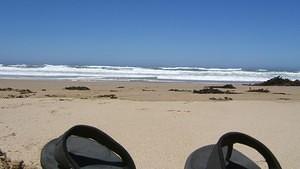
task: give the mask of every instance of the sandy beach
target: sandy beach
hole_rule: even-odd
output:
[[[87,82],[60,80],[1,80],[0,81],[0,88],[13,88],[13,91],[0,91],[0,148],[13,160],[24,160],[26,164],[41,168],[39,162],[41,149],[47,142],[61,134],[74,125],[85,124],[94,126],[106,132],[124,146],[132,156],[138,169],[182,169],[189,154],[199,147],[216,143],[219,137],[223,134],[230,131],[240,131],[255,137],[270,148],[283,167],[289,169],[300,168],[299,162],[300,158],[300,137],[299,133],[300,127],[300,87],[271,87],[251,86],[252,89],[264,88],[269,90],[269,93],[246,92],[250,86],[239,84],[233,84],[237,89],[230,90],[239,94],[195,94],[191,90],[197,90],[210,85],[222,85],[220,84],[207,84],[190,82],[166,83],[134,82],[103,81],[97,82]],[[247,154],[263,167],[266,166],[259,155],[252,150],[238,146]],[[66,86],[86,86],[91,90],[65,90]],[[32,92],[22,94],[14,89],[28,89]],[[227,96],[231,100],[221,101],[211,99],[226,98]],[[170,91],[170,89],[177,89],[182,91]],[[20,96],[24,98],[15,98]]]

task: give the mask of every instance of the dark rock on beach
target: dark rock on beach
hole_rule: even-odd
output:
[[[298,80],[293,81],[288,79],[283,78],[280,76],[276,76],[278,77],[275,77],[271,79],[261,83],[259,83],[253,84],[256,86],[300,86],[300,81]]]
[[[66,90],[91,90],[87,87],[83,86],[72,86],[68,87],[65,87]]]

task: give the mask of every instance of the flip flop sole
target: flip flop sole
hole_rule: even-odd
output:
[[[98,168],[105,169],[122,169],[125,167],[111,166],[101,164],[97,164],[97,160],[103,160],[111,162],[122,162],[121,158],[116,154],[115,153],[104,146],[91,139],[79,137],[77,136],[70,136],[67,141],[67,148],[73,159],[77,161],[80,165],[80,169],[100,169]],[[41,164],[43,168],[44,169],[61,169],[56,160],[54,155],[55,149],[57,142],[59,139],[57,138],[53,140],[52,140],[46,144],[42,150],[41,155]]]
[[[207,167],[208,161],[211,154],[215,145],[209,145],[200,148],[194,151],[188,158],[185,165],[185,169],[206,169]],[[234,149],[233,148],[231,159],[231,161],[242,166],[243,166],[247,169],[260,169],[260,167],[256,165],[256,163],[251,160],[240,152]],[[224,153],[224,158],[227,150],[228,149],[224,148],[223,155]]]

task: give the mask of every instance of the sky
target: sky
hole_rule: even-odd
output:
[[[163,0],[84,0],[1,0],[0,5],[0,63],[5,64],[61,64],[94,65],[147,66],[188,66],[211,67],[223,67],[300,69],[300,1],[264,0],[228,0],[192,1],[184,0],[180,1],[172,0],[167,1]]]

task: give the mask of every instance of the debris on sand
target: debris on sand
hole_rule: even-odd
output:
[[[272,93],[275,94],[282,95],[286,95],[288,93],[280,92],[274,92],[276,93]]]
[[[193,90],[193,93],[202,94],[224,94],[224,91],[218,89],[210,88],[204,88],[206,89],[197,90]]]
[[[11,88],[0,88],[0,91],[13,91],[15,89]]]
[[[30,94],[35,92],[30,91],[32,90],[26,89],[15,89],[15,91],[20,93],[21,94]]]
[[[72,98],[59,98],[59,101],[72,101]]]
[[[253,92],[264,93],[268,93],[271,92],[267,89],[259,88],[261,89],[256,89],[248,88],[250,89],[246,92]]]
[[[94,96],[96,98],[104,98],[117,99],[118,97],[114,94],[108,94],[104,95],[100,95]]]
[[[239,94],[239,93],[232,91],[229,90],[223,91],[219,89],[211,88],[203,88],[205,89],[197,90],[193,90],[193,93],[200,94]]]
[[[26,98],[31,96],[29,95],[19,95],[14,98]]]
[[[2,98],[8,99],[13,98],[25,98],[35,95],[36,92],[34,92],[28,89],[22,89],[6,88],[0,88],[0,91],[4,91],[17,92],[19,93],[19,95],[17,94],[18,95],[13,94],[9,94],[6,96]]]
[[[27,94],[36,93],[31,91],[32,90],[26,89],[20,89],[6,88],[0,88],[0,91],[12,91],[19,92],[21,94]]]
[[[209,86],[206,88],[218,88],[231,89],[236,89],[236,87],[235,87],[231,84],[224,84],[226,85],[216,86]]]
[[[192,92],[192,90],[182,89],[170,89],[167,91],[180,92]]]
[[[283,100],[287,101],[288,100],[292,100],[289,98],[280,98],[277,100]]]
[[[232,98],[228,97],[223,97],[225,98],[220,97],[220,98],[213,97],[208,99],[211,99],[209,100],[218,101],[229,101],[234,100]]]
[[[8,95],[2,98],[6,99],[15,98],[16,98],[16,96],[11,94]]]
[[[154,92],[156,90],[150,89],[142,89],[142,91],[147,91]]]
[[[59,97],[59,96],[52,94],[53,95],[47,94],[44,96],[49,97]]]
[[[126,88],[123,86],[119,86],[116,88]]]
[[[20,161],[13,161],[7,157],[6,153],[2,151],[1,150],[0,148],[0,169],[37,169],[36,167],[26,166],[22,160]]]
[[[68,87],[65,87],[66,90],[91,90],[87,87],[83,86],[72,86]]]
[[[298,80],[293,81],[288,79],[285,79],[280,76],[276,76],[278,77],[275,77],[264,82],[260,83],[254,84],[254,86],[300,86],[300,81]]]

